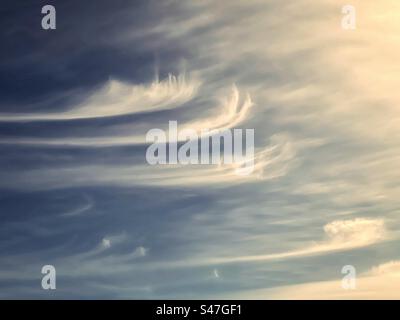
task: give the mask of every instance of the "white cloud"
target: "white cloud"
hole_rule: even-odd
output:
[[[206,265],[250,262],[287,259],[318,255],[328,254],[333,252],[353,249],[368,246],[387,239],[387,234],[383,219],[356,218],[352,220],[337,220],[327,224],[324,226],[325,236],[326,239],[312,244],[305,244],[303,248],[285,252],[243,256],[210,258],[205,257],[190,261],[182,261],[179,265]]]
[[[143,257],[147,255],[148,251],[149,250],[143,247],[144,246],[141,246],[137,247],[134,251],[132,255],[134,258],[139,257]]]
[[[101,244],[102,248],[107,249],[111,247],[111,240],[106,238],[103,238],[101,242]]]
[[[161,186],[180,185],[202,186],[209,185],[222,186],[228,184],[236,184],[275,179],[286,175],[296,162],[296,151],[302,142],[298,143],[291,141],[290,137],[283,135],[275,135],[271,137],[269,145],[256,149],[254,157],[254,171],[246,176],[237,174],[237,164],[206,165],[183,165],[185,164],[153,166],[146,164],[128,164],[117,166],[80,166],[68,168],[32,170],[23,174],[24,184],[13,175],[13,179],[2,179],[0,185],[5,188],[27,188],[31,187],[35,189],[60,188],[69,186],[92,185],[117,185],[124,186],[147,185]]]
[[[153,83],[150,87],[138,86],[132,89],[131,86],[115,81],[108,85],[95,94],[90,106],[74,108],[80,117],[92,115],[92,117],[103,117],[120,115],[134,112],[164,110],[181,106],[190,99],[194,97],[197,90],[195,84],[189,85],[187,89],[184,74],[177,77],[170,76],[168,80]],[[210,113],[203,117],[198,116],[201,110],[193,109],[191,118],[179,124],[179,130],[195,130],[200,137],[201,130],[223,130],[232,128],[246,121],[250,116],[250,109],[254,105],[248,93],[241,99],[239,89],[234,85],[229,96],[218,97],[219,103]],[[61,146],[93,146],[97,147],[146,144],[145,136],[148,130],[153,129],[153,126],[161,127],[167,125],[168,121],[164,123],[144,126],[139,126],[134,132],[120,129],[118,134],[88,137],[38,138],[10,138],[0,139],[0,144],[5,144]],[[14,116],[0,115],[0,121],[14,121],[19,120],[23,121],[38,120],[59,120],[60,115],[53,116],[33,115],[21,115]],[[135,101],[126,97],[128,95],[134,97]],[[67,118],[71,120],[80,118]],[[66,117],[63,113],[62,117]]]
[[[156,80],[148,85],[135,85],[129,84],[116,80],[110,80],[102,87],[89,96],[82,104],[78,105],[67,111],[59,113],[33,114],[0,114],[0,121],[33,121],[56,120],[69,120],[117,116],[151,111],[171,109],[181,105],[194,97],[199,87],[200,83],[196,78],[189,77],[183,73],[177,76],[171,75],[167,78],[161,81]]]

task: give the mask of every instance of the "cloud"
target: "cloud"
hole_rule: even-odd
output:
[[[171,74],[165,79],[161,81],[156,80],[149,85],[135,85],[129,84],[116,80],[110,80],[102,87],[88,97],[82,104],[75,106],[71,109],[66,111],[57,113],[35,114],[0,114],[0,121],[7,122],[23,121],[21,122],[33,121],[70,120],[111,117],[126,115],[142,112],[149,112],[172,109],[183,104],[191,99],[195,96],[200,84],[199,81],[183,73],[176,76]]]
[[[219,279],[220,277],[218,269],[214,269],[213,272],[214,278]]]
[[[106,238],[103,238],[101,242],[101,246],[105,249],[107,249],[111,247],[111,240]]]
[[[92,118],[122,115],[137,112],[149,112],[172,109],[181,106],[191,98],[193,98],[197,90],[197,84],[186,85],[185,75],[181,75],[177,77],[170,75],[168,79],[161,82],[155,82],[148,88],[141,86],[133,87],[114,81],[108,85],[95,94],[90,106],[78,107],[76,112],[80,117],[71,117],[63,119],[74,120],[86,117],[85,115],[96,115]],[[179,124],[179,130],[195,130],[200,136],[201,130],[220,131],[230,129],[246,121],[250,115],[249,111],[253,104],[248,93],[241,102],[238,88],[234,85],[229,96],[219,97],[220,102],[218,107],[214,108],[210,113],[204,117],[198,115],[200,110],[193,110],[190,118]],[[103,135],[99,137],[27,138],[0,138],[0,144],[40,146],[102,147],[146,144],[145,133],[159,124],[141,126],[134,131],[130,130],[117,130],[124,134]],[[14,121],[18,119],[22,121],[39,120],[61,120],[59,115],[45,116],[41,115],[17,116],[6,116],[0,117],[0,121]],[[185,141],[188,139],[178,138],[178,141]],[[160,125],[165,126],[168,121]]]
[[[220,99],[221,101],[221,107],[216,110],[215,115],[212,115],[205,119],[195,120],[188,123],[184,125],[184,129],[188,129],[195,130],[199,133],[202,129],[217,130],[224,130],[232,128],[244,122],[250,115],[249,113],[250,109],[253,105],[253,103],[249,94],[247,94],[242,103],[240,100],[240,93],[237,87],[234,85],[232,88],[231,95],[227,98]]]
[[[246,291],[230,295],[232,299],[238,296],[247,299],[285,299],[316,300],[332,300],[330,299],[340,300],[398,300],[400,296],[398,289],[400,285],[400,261],[391,261],[372,268],[372,269],[359,275],[356,274],[355,289],[344,289],[342,286],[342,277],[335,280],[305,283],[295,285],[265,289],[260,289],[252,291]]]
[[[28,170],[18,178],[13,174],[12,184],[7,177],[7,173],[2,174],[3,178],[0,182],[0,187],[7,189],[28,189],[41,190],[70,187],[103,185],[116,186],[162,186],[166,187],[173,186],[222,186],[276,179],[286,175],[295,164],[297,144],[284,135],[270,137],[270,142],[267,146],[256,148],[254,156],[254,170],[250,174],[244,175],[237,172],[242,169],[238,163],[230,164],[205,164],[193,165],[189,164],[163,165],[135,164],[130,163],[117,166],[93,165],[65,167],[57,169],[51,169]]]
[[[143,247],[144,246],[140,246],[136,248],[132,254],[133,259],[134,258],[139,257],[143,257],[147,255],[148,251],[149,250]]]
[[[340,220],[334,221],[324,226],[324,231],[330,240],[329,242],[333,247],[344,248],[348,247],[352,248],[365,246],[376,243],[385,239],[386,233],[383,219],[377,219],[357,218],[352,220]]]
[[[64,213],[60,214],[60,216],[67,217],[73,217],[78,216],[90,210],[94,207],[94,203],[92,199],[85,195],[84,194],[84,198],[86,202],[86,203],[74,209]]]
[[[386,239],[387,235],[385,228],[384,221],[381,219],[358,218],[350,220],[336,220],[329,223],[324,226],[325,237],[326,239],[304,247],[299,249],[285,252],[245,256],[208,258],[204,258],[193,261],[180,263],[183,265],[187,264],[200,265],[213,265],[233,263],[244,263],[260,261],[277,260],[287,259],[328,254],[338,251],[349,250],[375,244]]]

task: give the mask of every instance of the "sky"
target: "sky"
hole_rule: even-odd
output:
[[[5,299],[356,299],[400,299],[399,211],[400,207],[400,122],[398,81],[400,72],[400,3],[396,0],[313,1],[309,0],[133,1],[3,1],[0,6],[0,275],[0,298]],[[177,121],[182,128],[207,129],[254,129],[255,167],[250,175],[237,175],[230,165],[150,165],[146,160],[146,133],[153,128],[168,130],[169,121]],[[48,3],[56,8],[56,30],[43,30],[41,8]],[[44,290],[41,285],[43,265],[52,265],[56,270],[56,290]],[[356,11],[356,30],[342,29],[343,5],[352,4]],[[356,272],[356,287],[344,289],[342,267],[351,265]]]

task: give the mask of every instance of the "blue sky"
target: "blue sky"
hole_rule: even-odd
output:
[[[398,169],[400,131],[398,105],[399,4],[393,0],[379,2],[353,1],[357,14],[357,29],[350,31],[341,28],[343,2],[332,0],[317,4],[310,0],[288,1],[253,0],[243,1],[99,1],[52,1],[57,13],[57,30],[42,30],[41,25],[43,1],[3,2],[0,9],[0,148],[0,298],[125,298],[333,298],[397,298],[395,286],[400,270],[397,235],[399,202]],[[170,120],[192,128],[238,128],[255,130],[255,171],[249,176],[236,176],[233,170],[212,165],[150,166],[146,161],[146,132],[153,128],[166,129]],[[55,265],[57,273],[57,290],[48,291],[41,289],[42,265]],[[354,290],[343,290],[341,268],[351,264],[357,271],[359,286]]]

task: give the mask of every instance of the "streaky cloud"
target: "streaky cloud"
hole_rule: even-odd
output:
[[[209,129],[210,132],[230,129],[246,121],[250,115],[250,108],[254,105],[248,93],[241,102],[239,89],[234,85],[230,94],[228,97],[220,97],[221,102],[218,108],[203,119],[188,120],[181,125],[180,130],[192,129],[196,131],[200,134],[202,129]],[[8,138],[0,139],[0,144],[43,146],[84,147],[101,147],[146,144],[145,132],[139,132],[137,131],[130,133],[126,132],[122,135],[95,137],[33,138]],[[180,76],[182,80],[171,75],[166,83],[162,84],[152,84],[158,88],[152,93],[147,91],[146,96],[158,96],[159,86],[164,87],[163,91],[165,95],[170,91],[169,86],[175,87],[180,82],[184,82],[184,77]],[[163,109],[167,110],[167,106],[179,106],[178,101],[180,99],[175,98],[175,104],[165,104]],[[160,110],[159,106],[152,105],[145,110],[149,111]],[[196,113],[193,113],[191,118],[196,117]],[[180,100],[179,104],[183,104],[184,100]],[[190,90],[192,95],[195,91]],[[186,141],[181,139],[178,141]],[[113,99],[115,98],[113,93]]]
[[[133,186],[184,186],[201,187],[208,186],[223,187],[229,185],[254,182],[279,178],[287,174],[296,161],[296,151],[295,144],[285,135],[273,135],[268,145],[257,149],[254,156],[254,170],[251,174],[243,175],[237,173],[241,167],[241,163],[225,164],[200,164],[196,165],[184,164],[174,164],[153,166],[148,164],[126,164],[118,166],[110,166],[92,165],[44,169],[26,171],[19,179],[13,174],[13,183],[6,179],[7,173],[3,174],[4,179],[0,183],[1,188],[18,190],[23,189],[45,190],[49,189],[82,186],[92,186],[103,185],[128,187]]]
[[[231,257],[205,258],[189,261],[183,261],[176,265],[191,265],[195,266],[200,265],[214,265],[238,263],[247,263],[251,262],[288,259],[327,254],[334,252],[353,249],[367,246],[375,244],[388,238],[383,219],[360,218],[349,220],[335,220],[325,225],[323,229],[325,233],[326,239],[307,246],[301,249],[291,251],[267,254]]]
[[[17,122],[40,121],[65,120],[70,120],[112,117],[138,113],[172,109],[185,103],[194,97],[200,85],[200,81],[192,77],[188,77],[184,72],[176,76],[171,74],[165,79],[161,81],[157,79],[148,85],[133,85],[114,79],[110,80],[101,88],[92,94],[81,104],[63,112],[55,113],[4,114],[0,114],[0,122]]]

